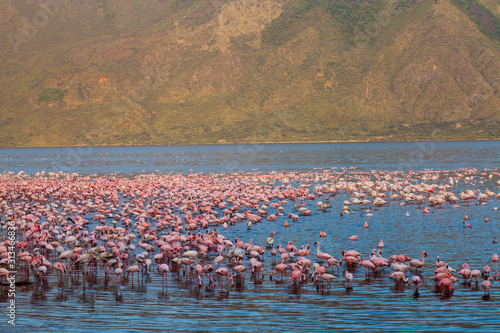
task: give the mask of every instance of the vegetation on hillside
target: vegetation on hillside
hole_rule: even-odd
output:
[[[156,144],[305,141],[500,139],[500,8],[492,0],[373,0],[196,0],[184,1],[162,0],[93,0],[60,2],[49,9],[40,5],[49,2],[8,0],[0,3],[5,19],[0,24],[0,60],[0,146]]]

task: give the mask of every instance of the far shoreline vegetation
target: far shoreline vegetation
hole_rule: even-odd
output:
[[[413,140],[388,140],[378,139],[356,140],[327,140],[309,141],[305,140],[301,141],[252,141],[230,142],[205,143],[193,144],[189,143],[167,144],[123,144],[119,143],[115,144],[89,145],[58,145],[36,146],[4,146],[0,145],[0,149],[37,148],[83,148],[118,147],[139,147],[170,146],[174,147],[181,146],[221,146],[228,145],[226,146],[235,145],[266,145],[289,144],[314,144],[337,143],[408,143],[415,142],[413,143],[438,142],[462,142],[485,141],[500,141],[500,138],[478,138],[474,139],[445,139],[433,140],[429,139]]]

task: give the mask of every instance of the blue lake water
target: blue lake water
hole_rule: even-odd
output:
[[[475,141],[473,142],[418,142],[384,143],[340,143],[318,144],[270,144],[183,146],[92,147],[0,149],[0,171],[23,171],[29,173],[45,170],[50,171],[77,172],[85,174],[119,173],[123,174],[150,173],[155,171],[188,173],[192,171],[203,172],[267,171],[282,170],[306,171],[321,168],[349,168],[354,167],[360,170],[408,170],[474,168],[498,168],[500,145],[499,141]]]
[[[332,283],[330,290],[317,290],[311,282],[296,290],[288,281],[289,271],[281,284],[279,278],[268,279],[273,266],[267,253],[264,262],[265,277],[262,283],[252,283],[248,272],[244,286],[230,289],[227,282],[223,289],[207,290],[185,280],[168,276],[168,291],[163,290],[160,277],[155,271],[139,285],[124,284],[118,288],[113,280],[105,284],[101,270],[96,282],[88,281],[85,286],[68,282],[63,289],[58,287],[54,272],[49,273],[48,286],[30,285],[17,287],[17,325],[23,326],[19,331],[118,332],[192,332],[196,331],[219,332],[267,332],[276,331],[299,332],[333,331],[370,332],[492,332],[500,330],[500,282],[494,281],[489,299],[483,298],[483,291],[458,282],[453,297],[440,297],[430,279],[437,256],[458,270],[465,261],[478,270],[489,264],[494,272],[500,267],[491,261],[492,253],[500,253],[500,245],[491,243],[494,236],[500,237],[500,212],[492,209],[500,205],[500,200],[493,198],[485,205],[461,204],[455,209],[449,204],[431,208],[427,215],[416,205],[399,206],[399,202],[389,200],[388,206],[372,209],[373,216],[365,217],[362,208],[354,208],[351,214],[339,216],[343,201],[350,197],[342,191],[331,201],[332,209],[324,213],[315,209],[315,200],[304,202],[314,213],[293,223],[286,229],[283,225],[287,214],[295,211],[289,203],[285,208],[285,214],[276,221],[266,221],[248,229],[243,221],[220,231],[231,240],[238,236],[244,241],[264,245],[271,230],[276,232],[275,243],[285,245],[290,239],[295,245],[312,244],[319,239],[318,230],[325,231],[329,236],[321,241],[321,249],[339,258],[343,249],[356,249],[366,257],[382,238],[387,246],[384,250],[384,258],[394,254],[405,254],[418,259],[423,249],[429,254],[422,272],[423,281],[418,298],[414,297],[412,289],[396,290],[393,281],[388,278],[391,269],[385,268],[380,276],[366,280],[364,267],[354,269],[353,290],[346,290],[342,275]],[[385,170],[392,171],[452,170],[455,174],[462,168],[478,168],[473,174],[477,181],[455,185],[452,190],[456,195],[465,189],[500,192],[498,169],[500,165],[500,141],[478,141],[472,142],[292,144],[258,145],[47,148],[0,149],[0,172],[75,172],[85,175],[106,175],[116,173],[128,176],[147,173],[207,173],[292,171],[313,172],[326,168],[341,172],[353,167],[357,171]],[[3,309],[9,300],[4,287],[0,292],[0,304]],[[467,213],[473,228],[463,228],[462,221]],[[8,319],[0,309],[0,333]],[[429,183],[446,183],[445,175]],[[357,242],[347,240],[350,235],[360,235]],[[363,226],[365,220],[371,224],[366,230]],[[485,215],[491,219],[489,223],[484,222]],[[410,217],[403,216],[408,210]]]

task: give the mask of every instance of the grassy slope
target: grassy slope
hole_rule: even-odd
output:
[[[482,26],[481,18],[459,1],[390,1],[264,0],[193,0],[189,1],[157,0],[72,0],[14,52],[5,38],[9,32],[19,32],[23,17],[31,18],[40,8],[35,1],[18,2],[13,0],[0,3],[0,10],[8,15],[7,24],[0,23],[0,42],[8,47],[0,48],[0,144],[4,146],[45,145],[206,143],[256,141],[381,139],[386,140],[415,139],[467,139],[500,137],[500,39]],[[475,1],[498,21],[500,16],[492,1]]]

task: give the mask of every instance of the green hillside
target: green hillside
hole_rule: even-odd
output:
[[[0,3],[4,19],[0,23],[0,146],[157,144],[361,140],[397,140],[500,139],[500,1],[496,0],[378,0],[372,1],[294,0],[7,0]]]

